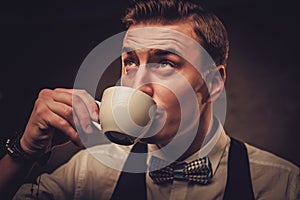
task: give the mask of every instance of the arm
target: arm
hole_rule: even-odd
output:
[[[77,130],[81,130],[80,133],[88,134],[92,133],[91,120],[98,121],[98,108],[95,103],[95,100],[83,90],[59,89],[52,90],[44,89],[40,93],[38,98],[35,103],[34,107],[26,127],[23,135],[20,140],[20,146],[25,152],[33,157],[40,157],[46,151],[50,144],[53,134],[58,130],[63,133],[73,142],[79,146],[83,146]],[[0,161],[0,169],[1,173],[0,180],[0,196],[5,193],[13,194],[20,186],[25,176],[26,176],[34,162],[35,161],[30,161],[24,162],[15,160],[7,154]]]
[[[2,197],[5,195],[9,197],[11,197],[17,190],[28,173],[30,169],[33,164],[33,162],[25,163],[19,162],[13,159],[8,155],[5,155],[0,161],[0,170],[1,174],[0,179],[0,196]]]

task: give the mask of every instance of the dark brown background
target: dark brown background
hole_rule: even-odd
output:
[[[270,151],[291,161],[296,164],[300,165],[299,148],[299,135],[298,131],[300,106],[299,102],[300,98],[299,87],[300,82],[298,61],[299,57],[299,15],[294,2],[286,1],[279,3],[273,1],[211,0],[206,2],[207,7],[216,13],[224,23],[228,30],[231,46],[228,68],[228,79],[226,84],[228,99],[228,109],[225,127],[229,134],[249,143]],[[123,30],[120,20],[123,13],[122,7],[126,4],[126,1],[17,1],[1,5],[0,19],[1,33],[0,104],[0,123],[1,155],[4,155],[4,140],[15,132],[23,130],[39,91],[43,88],[72,87],[76,73],[86,55],[98,44],[105,39]],[[114,84],[114,79],[119,76],[118,70],[114,69],[112,75],[103,80],[104,86]]]

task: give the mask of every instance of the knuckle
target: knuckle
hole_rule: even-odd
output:
[[[46,113],[47,112],[44,105],[43,101],[39,99],[37,99],[35,103],[35,107],[34,110],[36,114],[36,115],[40,116]]]
[[[62,88],[55,88],[54,91],[58,91],[62,90]]]
[[[71,117],[73,114],[73,109],[70,107],[66,107],[64,110],[64,115],[68,117]]]
[[[53,90],[47,89],[42,89],[39,93],[39,97],[43,97],[50,96],[52,91]]]
[[[87,94],[87,91],[83,89],[79,89],[78,92],[82,94]]]
[[[72,100],[74,104],[77,104],[81,102],[81,101],[80,97],[74,94],[73,93]]]
[[[70,127],[70,128],[66,130],[69,134],[68,135],[71,140],[75,140],[76,141],[79,137],[77,133]]]
[[[90,94],[85,90],[79,90],[78,93],[81,97],[86,98],[90,96]]]
[[[59,120],[58,123],[59,126],[62,127],[66,127],[68,124],[68,122],[64,120]]]

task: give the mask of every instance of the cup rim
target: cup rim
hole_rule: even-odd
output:
[[[156,103],[152,97],[145,93],[137,89],[131,87],[125,86],[113,86],[106,88],[103,92],[104,95],[104,92],[108,90],[112,90],[118,88],[120,88],[133,91],[134,92],[136,92],[153,101],[153,102],[156,106]]]

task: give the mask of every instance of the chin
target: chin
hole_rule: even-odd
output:
[[[144,138],[141,139],[141,142],[149,144],[158,144],[160,146],[164,146],[168,144],[176,134],[177,133],[173,134],[170,134],[170,131],[163,131],[163,130],[158,133],[150,137]]]

